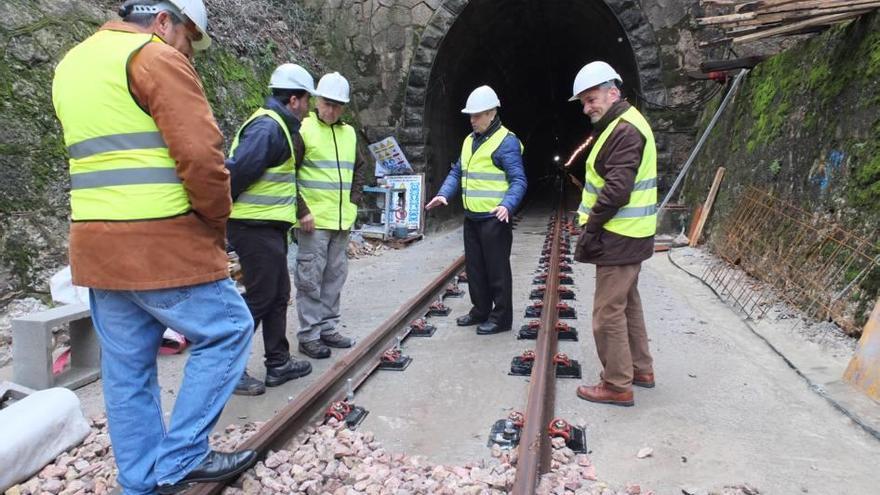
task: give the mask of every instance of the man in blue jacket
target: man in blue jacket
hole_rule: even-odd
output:
[[[459,326],[477,325],[477,333],[482,335],[493,334],[510,330],[512,325],[512,277],[509,259],[512,242],[511,216],[523,198],[527,187],[522,158],[522,145],[516,135],[501,125],[498,113],[500,102],[495,92],[488,86],[481,86],[472,92],[462,113],[469,114],[473,133],[465,138],[459,159],[454,165],[437,195],[426,205],[426,209],[448,204],[448,200],[461,189],[465,211],[464,232],[464,243],[469,292],[473,306],[469,313],[456,319]]]
[[[287,261],[288,232],[300,214],[307,215],[309,211],[297,192],[296,171],[303,159],[299,128],[309,108],[310,94],[315,91],[313,78],[305,69],[295,64],[283,64],[274,71],[270,79],[272,94],[261,108],[257,109],[241,127],[234,138],[226,164],[230,172],[233,209],[228,222],[228,239],[240,259],[246,293],[244,297],[254,321],[254,328],[262,327],[265,351],[266,386],[277,386],[312,372],[310,363],[291,358],[286,334],[288,305],[291,289]],[[233,393],[240,395],[258,395],[265,392],[265,385],[245,372]]]

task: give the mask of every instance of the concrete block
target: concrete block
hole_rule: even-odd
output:
[[[92,323],[88,306],[79,304],[62,306],[16,319],[12,321],[13,351],[13,382],[37,390],[41,390],[58,386],[74,389],[97,380],[100,376],[100,344]],[[69,369],[56,377],[52,372],[52,350],[53,328],[66,323],[69,324],[70,332],[71,359]]]
[[[80,408],[80,401],[72,391],[62,388],[53,388],[36,392],[4,409],[0,409],[0,436],[3,440],[3,446],[0,450],[0,492],[32,476],[63,452],[81,443],[90,432],[90,427]]]

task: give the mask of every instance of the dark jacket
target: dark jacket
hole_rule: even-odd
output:
[[[513,215],[525,195],[527,187],[527,182],[523,164],[521,148],[519,139],[511,132],[504,139],[498,149],[493,152],[492,159],[496,167],[505,172],[509,188],[499,205],[505,207]],[[442,196],[448,200],[459,192],[462,172],[460,158],[455,163],[440,189],[437,196]],[[484,134],[473,133],[474,139],[472,148],[473,152],[502,126],[500,120],[497,116]],[[476,220],[493,218],[494,214],[482,212],[478,213],[465,210],[465,217]]]
[[[584,227],[584,231],[578,240],[574,256],[575,261],[600,265],[622,265],[638,263],[650,258],[653,254],[654,237],[634,238],[617,234],[604,229],[604,224],[614,217],[620,208],[626,205],[629,201],[641,161],[645,145],[645,139],[637,129],[629,123],[621,121],[611,133],[597,157],[595,165],[596,172],[606,181],[590,213],[588,222]],[[614,104],[603,118],[594,125],[593,136],[598,137],[612,121],[631,107],[625,100]],[[592,151],[591,147],[584,151],[587,155]]]
[[[231,193],[233,201],[264,174],[265,169],[281,165],[291,157],[290,147],[284,132],[275,120],[267,116],[261,116],[248,124],[241,132],[238,145],[233,156],[226,159],[225,163],[231,177]],[[297,143],[303,142],[298,132],[301,124],[299,119],[284,105],[274,98],[268,97],[263,107],[274,111],[280,115],[286,124],[296,151],[296,162],[298,167],[303,161],[302,146],[297,151]],[[293,223],[266,220],[252,220],[230,219],[230,221],[253,225],[272,226],[287,230]],[[297,201],[297,216],[301,218],[309,213],[308,207],[298,194]]]

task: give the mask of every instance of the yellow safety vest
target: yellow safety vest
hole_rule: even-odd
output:
[[[101,30],[70,50],[57,66],[53,82],[53,104],[61,124],[70,159],[71,193],[71,211],[73,221],[128,221],[166,218],[188,213],[191,208],[188,195],[176,171],[176,165],[152,117],[140,108],[129,91],[127,65],[132,56],[149,43],[163,41],[150,34]]]
[[[330,230],[348,230],[353,226],[357,213],[357,206],[350,201],[351,189],[353,180],[357,138],[353,127],[343,123],[328,125],[319,119],[315,112],[311,112],[303,121],[300,132],[305,145],[305,153],[303,161],[297,172],[297,186],[314,219],[316,228]]]
[[[264,108],[259,108],[245,121],[236,134],[229,153],[232,158],[240,142],[240,135],[247,125],[259,117],[266,116],[276,121],[283,131],[289,145],[291,155],[289,159],[280,165],[267,168],[259,179],[253,183],[235,199],[230,218],[248,220],[270,220],[287,222],[292,224],[296,222],[296,161],[293,143],[290,133],[282,117],[275,111]]]
[[[596,202],[599,194],[605,183],[604,179],[596,172],[595,163],[598,154],[617,125],[622,120],[631,124],[645,137],[645,144],[640,165],[635,180],[635,184],[628,203],[620,209],[616,215],[602,227],[607,230],[627,237],[638,238],[654,236],[656,229],[657,177],[657,155],[654,137],[650,125],[635,107],[631,107],[619,117],[610,123],[600,135],[586,161],[586,179],[582,195],[582,202],[578,211],[579,224],[583,225],[587,223],[591,209]]]
[[[477,150],[473,152],[473,134],[468,135],[463,142],[460,158],[462,175],[461,180],[463,203],[466,210],[477,213],[489,212],[501,203],[509,187],[505,172],[497,167],[492,160],[492,155],[499,147],[510,131],[501,125],[490,137],[478,146]],[[521,152],[523,148],[520,142]]]

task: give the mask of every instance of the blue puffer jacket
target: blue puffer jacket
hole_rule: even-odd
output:
[[[499,205],[506,207],[511,214],[515,212],[525,195],[527,185],[519,139],[511,132],[492,155],[492,159],[495,166],[504,171],[509,186],[508,190]],[[460,192],[462,172],[460,158],[455,163],[440,189],[438,196],[442,196],[448,200]],[[473,147],[474,151],[501,127],[500,120],[497,116],[486,132],[482,134],[474,133]],[[479,213],[465,210],[465,214],[467,218],[478,220],[491,218],[495,216],[490,213]]]

